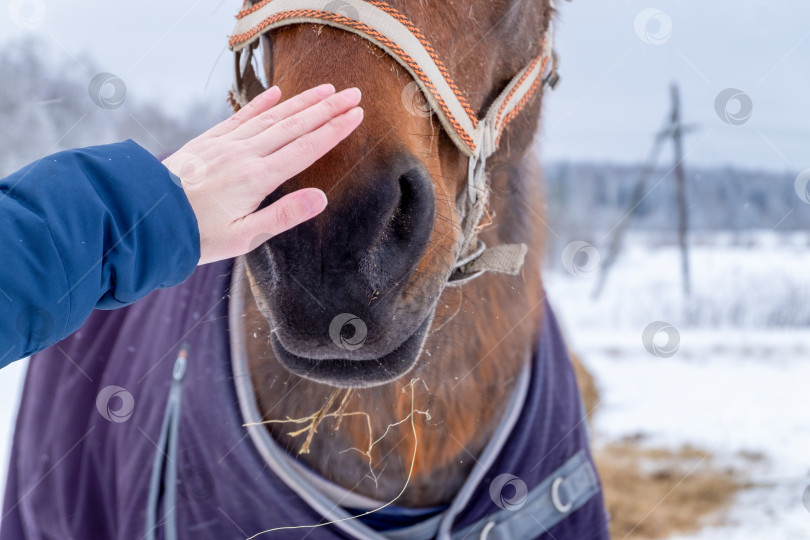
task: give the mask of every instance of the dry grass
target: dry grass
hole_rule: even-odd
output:
[[[598,388],[594,379],[590,372],[586,369],[577,355],[570,351],[570,353],[576,377],[583,399],[589,422],[598,407],[600,397]]]
[[[595,451],[596,464],[603,482],[606,504],[611,517],[611,534],[614,540],[661,539],[677,533],[691,532],[718,521],[739,490],[749,486],[735,470],[717,467],[709,453],[699,448],[685,446],[677,450],[641,447],[642,435],[605,446]],[[590,421],[599,406],[599,392],[593,378],[576,356],[572,355],[576,373]]]
[[[734,470],[716,467],[710,455],[705,451],[688,446],[675,450],[656,448],[640,448],[633,440],[609,445],[599,450],[596,456],[597,467],[604,483],[606,504],[611,516],[611,534],[614,539],[651,539],[666,538],[675,533],[685,533],[698,530],[706,525],[717,523],[737,492],[745,486]]]

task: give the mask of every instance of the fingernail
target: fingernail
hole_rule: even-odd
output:
[[[328,201],[326,196],[321,190],[308,190],[301,193],[298,200],[305,211],[307,216],[312,216],[321,212],[326,206]]]
[[[362,107],[354,107],[354,108],[350,110],[346,113],[346,117],[353,120],[363,118],[364,114],[364,111]]]
[[[280,94],[281,93],[280,88],[276,85],[274,85],[266,90],[260,95],[265,96],[271,96],[271,95],[276,93]]]
[[[358,100],[363,96],[359,88],[353,87],[354,88],[343,89],[339,94],[343,96],[349,97],[353,97]]]
[[[331,84],[324,84],[315,88],[315,92],[318,96],[323,98],[332,95],[335,91],[335,87]]]

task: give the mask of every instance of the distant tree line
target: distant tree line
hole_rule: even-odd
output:
[[[763,230],[776,232],[810,230],[810,206],[801,200],[795,189],[797,172],[769,172],[742,170],[734,168],[697,168],[687,167],[687,187],[690,229],[694,232]],[[545,177],[549,222],[562,237],[579,239],[607,234],[629,212],[632,192],[641,166],[591,163],[553,163],[545,165]],[[677,226],[676,185],[668,169],[660,168],[647,182],[646,196],[631,217],[631,230],[657,232],[673,236]]]
[[[113,83],[95,89],[90,82],[102,71],[91,58],[81,56],[80,61],[88,70],[77,69],[79,64],[60,50],[30,39],[7,43],[0,52],[0,175],[6,175],[31,161],[64,149],[115,142],[131,138],[156,155],[167,155],[207,128],[226,113],[224,90],[222,103],[216,104],[214,114],[202,103],[192,103],[187,110],[171,115],[158,104],[143,101],[127,94],[120,103],[114,101],[107,107],[99,105],[98,93],[104,96],[117,92]]]

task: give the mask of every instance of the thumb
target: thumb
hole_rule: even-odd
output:
[[[320,214],[327,205],[327,197],[321,190],[314,188],[305,188],[286,195],[266,208],[248,215],[243,220],[240,235],[251,239],[247,251],[252,251],[271,238],[304,222]]]

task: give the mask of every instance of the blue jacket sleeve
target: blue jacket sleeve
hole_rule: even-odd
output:
[[[129,139],[122,143],[62,152],[37,161],[0,181],[0,367],[52,345],[77,330],[95,308],[111,309],[130,304],[156,289],[174,286],[186,280],[195,269],[200,257],[199,231],[195,215],[177,179],[152,155]]]

